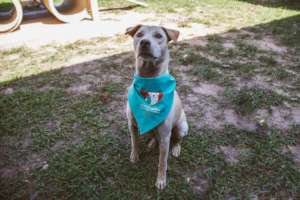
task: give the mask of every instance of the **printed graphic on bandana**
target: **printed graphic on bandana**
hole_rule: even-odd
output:
[[[141,90],[140,92],[144,99],[145,99],[146,103],[147,103],[152,106],[156,104],[162,99],[163,95],[163,93],[159,92],[148,92],[144,90]]]

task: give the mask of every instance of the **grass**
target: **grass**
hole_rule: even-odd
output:
[[[270,22],[270,21],[293,15],[293,14],[298,12],[294,10],[289,10],[284,6],[278,6],[271,9],[265,6],[257,5],[249,3],[246,3],[242,1],[231,1],[229,2],[225,0],[203,1],[198,0],[194,1],[193,0],[183,1],[177,0],[170,2],[164,2],[156,0],[152,1],[148,1],[149,5],[149,8],[142,8],[139,10],[149,12],[154,10],[155,11],[161,13],[165,12],[189,14],[191,23],[195,22],[212,26],[220,25],[230,29],[235,27],[236,28],[247,26],[252,26],[257,24],[266,23]],[[248,15],[255,15],[255,18],[249,18]],[[295,4],[294,8],[299,8],[299,5]],[[238,18],[235,16],[239,16]]]
[[[140,198],[140,199],[152,197],[154,191],[155,195],[155,190],[154,186],[149,184],[153,179],[154,168],[149,167],[150,162],[155,158],[153,154],[149,160],[143,160],[140,167],[129,164],[127,159],[128,147],[127,145],[121,145],[122,142],[109,137],[99,137],[95,136],[88,139],[82,144],[71,147],[65,151],[63,155],[53,155],[52,160],[49,161],[51,167],[47,172],[40,174],[40,179],[47,179],[48,183],[52,186],[55,193],[50,195],[56,198],[60,198],[66,195],[73,199],[79,199],[83,198],[88,199],[100,198],[107,199],[117,199]],[[193,195],[188,193],[189,190],[186,184],[183,183],[175,186],[182,188],[186,190],[182,195],[192,197]],[[42,193],[45,191],[44,187],[48,187],[48,184],[40,188]],[[133,191],[129,188],[135,188],[139,190],[139,192]],[[173,189],[170,188],[169,194],[174,197],[172,194]],[[130,185],[126,180],[130,177],[131,181]],[[148,170],[147,177],[144,173]],[[74,156],[79,159],[73,160]],[[57,181],[58,176],[60,181]],[[47,196],[50,194],[44,194]],[[160,196],[159,194],[154,196]],[[76,177],[75,179],[71,177]]]
[[[283,80],[288,78],[291,77],[290,73],[285,70],[286,69],[278,68],[274,68],[272,72],[271,71],[271,76],[278,80]]]
[[[12,1],[10,0],[0,0],[0,11],[6,11],[10,9],[11,9],[12,5]]]
[[[166,1],[150,0],[148,8],[136,8],[136,12],[154,12],[156,19],[178,17],[189,14],[190,18],[185,18],[177,24],[184,29],[192,27],[194,22],[222,32],[201,36],[171,44],[171,73],[177,78],[177,88],[186,111],[190,127],[189,136],[183,141],[182,154],[178,159],[169,156],[168,185],[164,191],[157,191],[154,185],[157,171],[158,149],[147,152],[145,148],[146,139],[141,139],[141,161],[134,165],[129,162],[130,141],[124,109],[125,105],[126,88],[131,82],[133,60],[129,38],[119,35],[107,38],[101,37],[64,44],[51,44],[34,49],[27,47],[19,47],[0,51],[0,160],[0,199],[200,199],[279,199],[298,198],[300,194],[300,180],[299,165],[293,153],[287,149],[299,145],[300,128],[294,120],[300,102],[299,95],[299,33],[300,13],[297,6],[291,7],[286,4],[255,4],[251,1],[219,0],[207,1]],[[277,116],[271,111],[278,108],[279,122],[290,123],[288,128],[265,126],[255,130],[246,130],[238,126],[242,121],[256,122],[255,113],[260,109],[267,109],[266,124]],[[200,93],[194,93],[193,87],[204,83],[217,86],[226,90],[213,97]],[[287,52],[276,52],[253,45],[252,40],[263,41],[265,37],[272,37],[275,45],[286,48]],[[229,162],[226,153],[221,151],[222,147],[230,147],[238,152],[237,163],[233,164]],[[125,1],[106,1],[100,1],[103,7],[117,7],[130,4]],[[236,124],[225,119],[228,115],[222,110],[233,110],[239,120]],[[216,128],[200,126],[209,120],[213,123],[224,122],[224,127]],[[262,82],[268,87],[244,86],[254,82],[256,77],[263,77]],[[226,42],[232,43],[232,47],[225,47]],[[213,118],[216,111],[220,115]],[[284,91],[284,95],[277,91]]]
[[[252,64],[253,65],[249,64],[237,64],[233,66],[235,67],[238,74],[240,76],[244,78],[250,78],[254,76],[255,76],[255,72],[256,66]]]
[[[214,184],[214,190],[207,197],[211,199],[221,199],[228,194],[240,198],[248,198],[251,194],[268,195],[279,198],[285,198],[285,195],[298,194],[300,175],[293,166],[293,162],[287,157],[282,156],[278,149],[288,142],[279,133],[273,132],[268,136],[262,137],[257,134],[242,132],[229,128],[222,135],[209,130],[205,130],[206,134],[201,136],[192,134],[184,144],[182,159],[176,160],[171,158],[169,162],[169,187],[162,193],[157,192],[152,184],[155,180],[156,167],[152,164],[156,160],[157,152],[152,152],[137,165],[131,165],[128,161],[129,146],[109,136],[104,137],[90,133],[82,144],[69,146],[63,153],[54,153],[49,161],[49,169],[42,171],[37,171],[35,175],[45,184],[39,186],[39,191],[42,197],[61,198],[66,196],[71,199],[92,199],[96,198],[111,199],[130,199],[134,198],[143,199],[147,198],[170,199],[179,198],[192,199],[196,198],[187,183],[185,178],[208,180]],[[241,164],[234,167],[228,166],[224,161],[221,154],[211,152],[211,148],[221,144],[231,144],[236,147],[251,148],[250,152],[246,153]],[[203,169],[195,174],[188,173],[198,169]],[[49,186],[52,193],[47,193]],[[268,178],[262,175],[268,173]],[[269,192],[261,192],[262,189]]]
[[[282,104],[284,100],[284,98],[273,91],[264,89],[243,87],[239,90],[231,90],[229,89],[225,90],[224,94],[229,100],[231,104],[235,107],[236,111],[241,113],[242,114],[248,114],[260,108],[270,108],[270,106],[277,106]]]
[[[214,80],[220,77],[220,75],[215,69],[211,68],[208,66],[196,66],[193,70],[192,74],[201,78],[205,80]]]
[[[263,56],[259,57],[259,60],[264,63],[268,66],[275,66],[277,63],[275,59],[274,60],[273,56]]]

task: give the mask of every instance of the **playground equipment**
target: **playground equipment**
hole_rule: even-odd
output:
[[[23,10],[22,3],[23,0],[12,0],[13,8],[7,11],[2,12],[0,9],[0,32],[7,32],[12,31],[18,28],[22,21],[23,17],[27,17],[32,18],[43,16],[50,13],[60,21],[66,23],[70,23],[83,20],[84,19],[90,19],[94,20],[98,18],[98,0],[61,0],[61,3],[59,5],[55,4],[55,0],[25,0],[30,1],[40,4],[39,7],[41,9],[26,11],[28,10]],[[146,6],[146,3],[142,0],[127,0],[137,5]]]
[[[10,9],[0,13],[0,32],[3,32],[12,31],[19,27],[20,23],[21,24],[23,17],[23,11],[22,6],[19,0],[12,0],[13,7]]]
[[[63,22],[68,23],[79,21],[83,19],[88,19],[93,18],[94,20],[97,16],[98,10],[98,1],[96,0],[64,0],[59,6],[55,6],[54,1],[52,0],[43,0],[43,2],[47,9],[59,20]]]

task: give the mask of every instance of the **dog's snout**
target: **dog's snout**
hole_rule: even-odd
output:
[[[142,39],[140,43],[141,47],[150,47],[150,41],[146,39],[143,39],[143,41]]]

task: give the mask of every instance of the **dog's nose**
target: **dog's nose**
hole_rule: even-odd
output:
[[[140,43],[141,47],[149,47],[150,45],[150,41],[146,39],[143,39],[143,41],[142,39]]]

